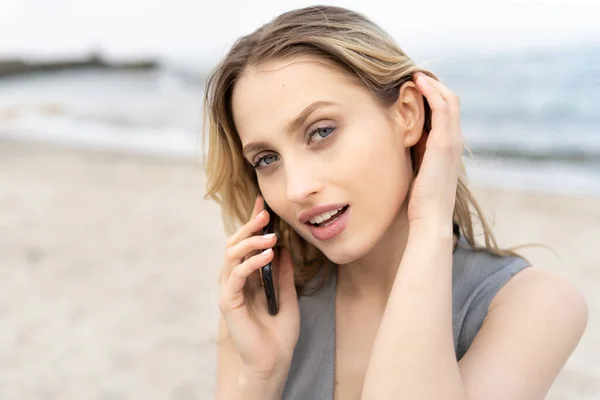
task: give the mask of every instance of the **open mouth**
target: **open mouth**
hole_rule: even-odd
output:
[[[323,214],[312,219],[306,224],[316,227],[325,227],[332,224],[337,220],[345,213],[349,206],[347,205],[339,209],[331,211]]]

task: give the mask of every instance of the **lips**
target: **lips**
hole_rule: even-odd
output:
[[[341,234],[345,229],[348,224],[350,211],[348,206],[346,206],[329,220],[321,226],[314,225],[310,223],[306,223],[313,237],[321,241],[326,241],[332,239],[337,236]]]
[[[347,204],[340,203],[336,204],[331,204],[316,206],[311,209],[300,214],[298,218],[299,221],[304,224],[310,223],[309,221],[322,215],[329,212],[333,213],[342,208],[347,206]]]
[[[336,210],[326,212],[309,220],[309,223],[316,226],[319,225],[325,225],[329,223],[336,218],[337,215],[345,209],[345,207],[342,207]]]

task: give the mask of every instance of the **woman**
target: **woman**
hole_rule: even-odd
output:
[[[206,169],[208,195],[220,203],[230,232],[222,274],[219,304],[222,315],[218,356],[217,399],[542,399],[583,334],[587,318],[585,299],[569,283],[541,269],[529,267],[525,260],[509,250],[500,250],[465,184],[458,97],[436,79],[434,75],[417,67],[384,31],[357,13],[334,7],[312,7],[287,12],[236,43],[208,79],[206,101],[209,147]],[[279,313],[270,316],[258,269],[272,260],[274,265]],[[475,210],[484,226],[485,247],[475,244],[470,210]],[[276,235],[259,234],[271,218],[263,208],[265,201],[272,208]]]

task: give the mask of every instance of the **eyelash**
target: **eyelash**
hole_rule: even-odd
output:
[[[310,131],[307,136],[310,138],[318,132],[324,130],[330,130],[329,134],[325,137],[322,137],[318,142],[328,139],[334,132],[337,128],[334,126],[325,126],[321,127],[318,127]],[[275,156],[272,154],[268,154],[262,157],[261,157],[252,164],[253,169],[261,169],[267,167],[271,164],[269,164],[265,166],[259,166],[259,165],[266,157]]]

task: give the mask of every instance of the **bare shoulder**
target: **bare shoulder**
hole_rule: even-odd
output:
[[[541,333],[547,336],[554,336],[566,346],[575,346],[582,336],[588,322],[588,309],[586,300],[581,291],[564,277],[543,269],[529,267],[514,275],[496,295],[490,305],[487,319],[496,319],[502,322],[527,322],[534,327],[551,329],[551,331]]]
[[[501,399],[516,398],[543,399],[553,382],[581,339],[587,324],[588,312],[586,300],[580,291],[567,279],[541,268],[530,267],[523,270],[513,276],[497,293],[490,304],[487,315],[471,346],[459,364],[467,390],[472,398]]]
[[[586,301],[582,293],[567,279],[550,271],[539,268],[530,267],[523,270],[511,278],[498,292],[490,304],[488,315],[493,315],[497,309],[504,307],[519,307],[524,314],[530,314],[534,319],[538,315],[542,316],[546,314],[555,318],[564,318],[575,324],[573,327],[583,331],[587,323],[588,310]]]

